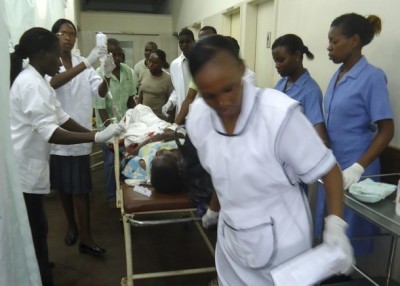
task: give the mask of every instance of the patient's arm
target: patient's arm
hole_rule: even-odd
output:
[[[170,130],[168,130],[163,133],[159,134],[157,134],[147,139],[141,143],[139,144],[133,144],[127,147],[126,150],[130,155],[137,155],[139,152],[140,148],[150,143],[161,141],[171,141],[175,139],[175,136],[174,131]]]

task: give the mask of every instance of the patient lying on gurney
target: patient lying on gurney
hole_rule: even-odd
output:
[[[134,144],[126,147],[126,156],[123,163],[124,165],[122,173],[126,178],[139,180],[150,183],[154,187],[155,191],[162,193],[176,193],[184,191],[178,165],[179,157],[176,143],[174,140],[174,131],[167,131],[162,134],[155,135],[138,146]]]
[[[203,226],[207,228],[217,223],[218,212],[212,217],[204,215],[210,203],[212,193],[214,192],[210,178],[206,179],[197,157],[191,157],[189,161],[185,160],[186,164],[181,165],[180,152],[175,140],[176,136],[174,131],[177,127],[176,125],[169,123],[158,118],[149,107],[139,104],[133,109],[128,110],[125,116],[120,123],[124,126],[127,131],[123,136],[123,149],[124,157],[121,162],[122,175],[129,179],[149,184],[150,183],[157,192],[169,194],[185,191],[196,207],[199,216],[203,216],[208,223],[203,220]],[[186,134],[177,132],[180,143],[184,145],[186,152],[188,152],[188,146],[192,146],[189,140],[184,140]]]
[[[151,109],[146,106],[138,105],[134,109],[128,110],[125,116],[122,120],[127,131],[124,135],[124,155],[121,161],[122,169],[122,173],[126,178],[138,180],[144,183],[150,183],[154,187],[155,191],[168,194],[182,192],[183,186],[179,170],[179,159],[178,148],[175,139],[175,132],[172,130],[177,127],[155,116]],[[184,134],[178,135],[183,138]]]

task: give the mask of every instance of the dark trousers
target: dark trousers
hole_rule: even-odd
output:
[[[48,251],[47,239],[48,227],[47,218],[44,210],[43,199],[43,194],[34,194],[24,193],[24,197],[27,210],[28,217],[31,230],[34,247],[37,259],[42,281],[43,285],[53,285],[52,271],[50,267],[49,268]]]
[[[109,149],[107,144],[101,144],[101,147],[103,151],[104,169],[106,180],[106,188],[107,200],[110,201],[115,201],[116,197],[116,183],[114,167],[114,153]]]

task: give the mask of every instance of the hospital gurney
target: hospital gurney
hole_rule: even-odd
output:
[[[124,235],[126,256],[126,277],[122,278],[121,285],[134,286],[134,280],[183,275],[206,273],[216,271],[214,266],[210,267],[204,267],[189,269],[183,269],[167,271],[146,273],[134,274],[132,264],[134,257],[134,253],[132,253],[132,246],[131,227],[155,225],[189,222],[194,222],[199,232],[214,258],[214,247],[213,247],[199,222],[202,218],[194,216],[195,208],[193,204],[185,193],[171,195],[167,195],[153,192],[151,198],[133,191],[131,186],[124,184],[120,185],[120,169],[119,152],[115,152],[115,175],[117,186],[117,206],[121,211]],[[137,217],[144,214],[172,214],[170,213],[189,214],[185,217],[141,221]],[[114,150],[118,150],[118,143],[115,138],[114,146]]]

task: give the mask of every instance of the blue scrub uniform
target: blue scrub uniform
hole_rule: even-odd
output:
[[[315,80],[311,76],[306,68],[305,71],[296,81],[292,86],[285,90],[288,82],[289,77],[283,77],[279,80],[274,89],[278,90],[284,93],[293,99],[299,102],[303,110],[303,113],[312,124],[314,126],[321,123],[324,123],[324,119],[322,107],[322,92],[319,86]],[[300,183],[301,187],[305,192],[308,196],[308,185],[304,183]]]
[[[330,140],[331,148],[342,170],[344,170],[349,167],[359,159],[366,151],[372,143],[376,130],[376,122],[381,120],[393,118],[387,86],[387,80],[383,71],[369,64],[364,56],[343,77],[335,87],[336,80],[343,67],[341,66],[332,78],[329,84],[324,101],[325,117],[325,122]],[[369,236],[378,233],[379,229],[346,207],[345,210],[345,219],[349,226],[348,233],[349,237]],[[316,213],[316,227],[317,235],[321,234],[323,218],[324,202],[324,192],[319,187],[318,199]],[[371,241],[358,241],[353,244],[356,254],[372,251],[372,245]],[[362,175],[380,174],[380,166],[379,157],[368,166]]]
[[[314,126],[317,124],[324,122],[322,107],[322,93],[320,88],[314,79],[311,78],[310,74],[307,68],[301,77],[297,79],[295,83],[286,90],[285,89],[288,81],[288,77],[284,77],[280,79],[274,88],[275,89],[283,92],[293,99],[299,102],[303,109],[304,114]]]

